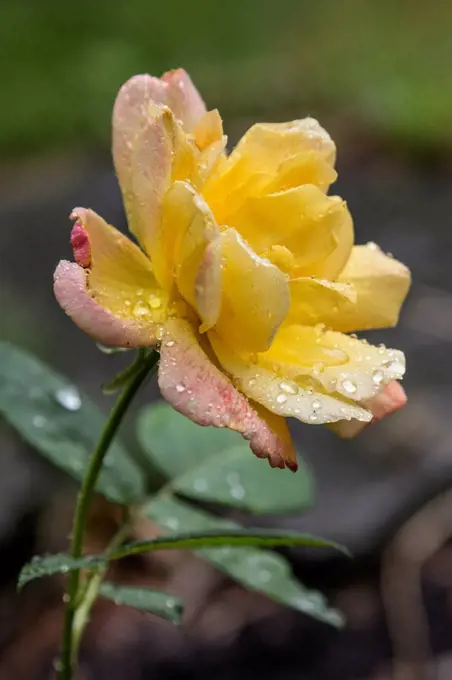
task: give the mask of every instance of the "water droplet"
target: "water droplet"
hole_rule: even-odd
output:
[[[267,570],[263,570],[259,572],[258,572],[257,576],[259,581],[262,583],[268,583],[271,579],[271,572]]]
[[[179,394],[180,393],[184,392],[186,388],[184,384],[182,383],[180,383],[176,385],[176,390]]]
[[[290,394],[294,395],[298,393],[298,387],[295,383],[284,381],[279,384],[280,389],[289,394]]]
[[[37,414],[32,419],[32,423],[35,427],[40,428],[44,427],[46,425],[47,421],[45,417],[41,415]]]
[[[148,301],[151,308],[155,310],[160,308],[162,306],[162,302],[161,298],[154,294],[150,294]]]
[[[344,391],[348,393],[348,394],[352,394],[356,393],[357,389],[357,387],[356,383],[349,379],[344,379],[341,384]]]
[[[60,569],[60,572],[63,573],[67,573],[69,571],[69,567],[65,565],[62,565]]]
[[[387,368],[390,372],[395,374],[399,376],[403,375],[404,371],[404,365],[398,359],[394,359],[394,360],[387,361],[383,363],[383,366]]]
[[[322,404],[320,400],[316,399],[312,401],[312,407],[314,410],[318,410],[321,408]]]
[[[208,489],[208,485],[206,480],[204,479],[196,479],[194,482],[193,486],[196,491],[201,492],[205,491]]]
[[[372,251],[378,251],[379,249],[378,245],[374,242],[373,243],[372,241],[367,243],[367,248]]]
[[[313,364],[313,368],[312,371],[315,376],[317,376],[324,371],[324,364],[320,362]]]
[[[231,486],[230,493],[233,498],[239,499],[243,499],[245,496],[245,489],[243,486],[239,485]]]
[[[82,402],[79,393],[76,388],[71,386],[59,389],[56,393],[55,396],[57,402],[66,409],[70,411],[76,411],[80,409]]]
[[[127,299],[125,300],[124,301],[125,306],[130,307],[131,305],[131,301]]]
[[[174,517],[170,517],[165,519],[165,525],[169,528],[174,530],[178,529],[179,525],[179,520]]]
[[[251,387],[255,385],[256,383],[256,378],[251,378],[250,380],[249,378],[248,385]]]
[[[238,472],[233,471],[229,473],[228,473],[226,477],[226,481],[231,485],[235,485],[240,484],[241,480],[240,476]]]
[[[173,342],[175,341],[171,340],[165,343],[166,348],[167,347],[173,347],[175,343]]]
[[[373,371],[372,375],[372,379],[375,385],[380,385],[384,378],[384,375],[382,371],[378,369],[377,369]]]
[[[286,395],[281,393],[282,394],[278,394],[278,395],[276,398],[277,403],[282,404],[283,404],[287,401],[287,397]]]
[[[133,314],[136,316],[144,316],[149,314],[149,310],[147,306],[145,305],[143,301],[138,301],[135,305],[133,310]]]
[[[378,346],[378,353],[380,354],[384,354],[386,350],[386,346],[382,343]]]
[[[315,413],[312,413],[309,418],[310,420],[314,422],[317,421],[319,416]]]

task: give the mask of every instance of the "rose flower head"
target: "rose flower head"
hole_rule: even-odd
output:
[[[406,371],[403,352],[371,345],[353,335],[356,331],[394,326],[410,283],[409,269],[371,244],[354,246],[353,222],[344,200],[327,192],[335,179],[335,145],[326,131],[312,117],[287,123],[254,124],[228,156],[221,118],[217,110],[208,111],[188,75],[181,68],[157,78],[146,75],[133,76],[119,91],[113,110],[113,157],[130,229],[139,245],[127,238],[90,209],[74,208],[71,240],[75,262],[61,261],[56,268],[54,290],[60,305],[81,329],[101,343],[124,347],[160,347],[158,382],[163,396],[179,411],[201,425],[232,428],[248,439],[254,453],[276,467],[296,469],[296,456],[285,418],[293,417],[310,424],[332,424],[339,433],[352,436],[361,426],[402,406],[407,399],[398,381]]]

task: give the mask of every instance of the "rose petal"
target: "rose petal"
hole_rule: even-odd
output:
[[[221,311],[218,321],[215,325],[215,331],[239,351],[263,351],[269,347],[276,332],[288,312],[290,301],[287,276],[266,259],[257,256],[249,246],[234,229],[224,229],[220,235],[222,263],[222,273],[221,284],[222,288]]]
[[[142,321],[146,316],[152,322],[162,322],[166,319],[167,297],[160,288],[154,276],[150,261],[142,251],[130,239],[108,224],[93,211],[77,207],[70,216],[76,220],[70,241],[76,241],[75,257],[77,262],[85,266],[89,264],[87,283],[89,294],[101,305],[118,317],[133,318],[135,314]],[[87,258],[89,252],[89,263]]]
[[[266,256],[276,245],[288,249],[293,255],[293,276],[314,276],[333,280],[348,260],[353,242],[353,226],[351,217],[345,202],[337,196],[327,196],[315,185],[304,185],[287,191],[259,196],[248,196],[234,213],[229,215],[226,222],[229,226],[234,227],[259,255]],[[213,205],[213,210],[218,220],[222,223]]]
[[[210,360],[199,344],[199,338],[189,323],[180,319],[172,319],[167,324],[162,345],[158,380],[163,397],[171,403],[177,411],[181,412],[195,422],[204,426],[227,427],[241,433],[244,438],[250,440],[251,449],[259,457],[268,459],[272,467],[283,467],[287,464],[291,469],[295,469],[292,446],[273,431],[270,425],[262,420],[243,395],[239,393],[228,379]]]
[[[60,261],[54,273],[54,290],[56,298],[63,309],[81,329],[96,340],[105,344],[120,347],[150,347],[158,342],[159,327],[155,324],[141,323],[133,319],[119,318],[96,302],[90,295],[87,289],[87,271],[77,264],[66,261]]]
[[[351,336],[317,327],[293,325],[281,327],[271,347],[267,352],[259,354],[259,364],[268,368],[275,368],[281,374],[296,380],[308,378],[319,385],[320,389],[328,393],[335,393],[355,402],[361,402],[374,396],[388,383],[401,378],[405,372],[405,358],[402,352],[381,346],[377,347]]]
[[[370,424],[374,423],[395,412],[406,405],[407,401],[407,397],[404,389],[397,381],[393,381],[384,387],[382,391],[371,399],[363,402],[363,406],[372,412],[373,418]],[[341,420],[330,427],[335,433],[344,438],[353,438],[363,430],[367,423],[362,423],[356,420],[346,421]]]
[[[184,129],[190,133],[206,112],[206,107],[198,91],[187,73],[184,69],[179,68],[165,73],[160,80],[167,86],[166,93],[166,103],[178,119],[182,121]]]
[[[209,339],[216,355],[223,368],[231,375],[234,382],[248,397],[278,416],[291,417],[312,424],[322,424],[334,422],[345,418],[349,420],[353,418],[367,422],[371,419],[371,414],[366,410],[337,395],[332,396],[325,394],[320,385],[316,387],[314,383],[299,379],[295,380],[291,379],[282,372],[263,365],[259,362],[260,354],[253,360],[252,356],[242,357],[228,347],[212,330],[209,334]]]
[[[338,278],[342,282],[346,282],[352,285],[357,294],[356,304],[348,310],[343,309],[337,315],[333,327],[344,332],[348,332],[372,328],[372,329],[396,326],[400,311],[410,286],[410,273],[407,267],[393,258],[383,253],[376,244],[371,243],[364,246],[354,246],[351,252],[350,257]]]
[[[336,330],[342,315],[351,314],[355,307],[357,296],[352,285],[307,277],[292,279],[289,284],[291,299],[290,309],[284,324],[314,325],[321,323]]]

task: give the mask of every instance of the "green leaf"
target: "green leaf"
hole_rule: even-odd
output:
[[[171,479],[188,472],[211,456],[238,444],[242,441],[241,435],[226,428],[201,427],[176,411],[168,404],[161,402],[143,408],[138,418],[137,435],[143,448],[158,468],[167,478]]]
[[[108,563],[107,559],[104,555],[94,556],[85,556],[78,559],[75,559],[66,554],[59,553],[59,554],[36,556],[27,564],[23,567],[19,575],[17,584],[19,591],[28,583],[33,580],[58,573],[67,573],[72,570],[82,568],[105,567]]]
[[[165,593],[141,587],[122,586],[108,582],[104,582],[100,587],[99,594],[103,597],[112,600],[115,604],[128,606],[140,610],[152,613],[160,617],[171,621],[176,624],[180,623],[183,611],[182,601],[178,597]]]
[[[296,475],[288,470],[271,469],[266,463],[253,456],[247,443],[236,433],[226,429],[198,426],[166,404],[161,403],[144,408],[138,419],[138,437],[143,447],[162,472],[173,480],[172,488],[186,496],[205,501],[212,501],[256,513],[286,513],[295,512],[310,506],[313,500],[313,481],[309,471],[302,463]]]
[[[327,547],[343,550],[339,545],[305,534],[296,534],[284,531],[273,531],[254,529],[249,531],[235,524],[226,522],[221,522],[215,525],[205,527],[200,531],[194,526],[192,532],[188,526],[186,532],[145,541],[127,543],[118,548],[99,555],[88,555],[75,559],[66,554],[35,556],[30,563],[24,566],[19,575],[18,587],[22,588],[25,584],[32,580],[57,573],[66,573],[74,569],[89,568],[104,568],[110,561],[120,559],[131,555],[158,550],[185,549],[194,549],[213,546],[246,546],[250,545],[265,546],[296,546]],[[180,512],[181,505],[177,503]]]
[[[6,343],[0,343],[0,412],[25,440],[54,464],[79,481],[83,478],[88,460],[96,444],[106,418],[91,401],[66,379],[26,352]],[[114,502],[126,504],[142,499],[145,494],[145,479],[143,473],[121,444],[117,440],[111,445],[95,489]]]
[[[341,626],[343,622],[342,614],[329,607],[327,601],[321,593],[307,589],[293,577],[289,562],[282,556],[271,551],[248,548],[223,547],[212,549],[202,549],[195,551],[198,556],[210,562],[216,567],[247,588],[258,591],[272,599],[334,626]],[[172,534],[181,531],[199,532],[203,531],[239,528],[234,522],[212,516],[176,499],[161,497],[151,501],[143,509],[144,514]],[[329,544],[330,547],[339,548],[336,544]]]
[[[172,488],[183,495],[205,501],[211,501],[261,514],[290,513],[310,506],[313,500],[311,475],[304,466],[295,474],[288,470],[273,469],[251,454],[249,446],[243,443],[211,457],[189,472],[176,479]]]

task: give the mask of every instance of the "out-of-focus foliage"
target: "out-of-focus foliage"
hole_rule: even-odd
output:
[[[283,110],[294,116],[327,112],[365,123],[380,132],[417,146],[451,140],[449,113],[452,109],[449,66],[452,59],[452,4],[448,2],[425,3],[421,0],[365,2],[358,0],[310,2],[303,0],[247,0],[243,2],[216,3],[199,0],[154,3],[143,0],[61,3],[56,0],[3,2],[0,11],[2,106],[0,110],[0,152],[29,152],[51,146],[101,144],[107,147],[109,131],[106,125],[118,86],[132,74],[146,70],[154,74],[182,64],[191,74],[210,105],[221,108],[223,115],[280,118]]]

